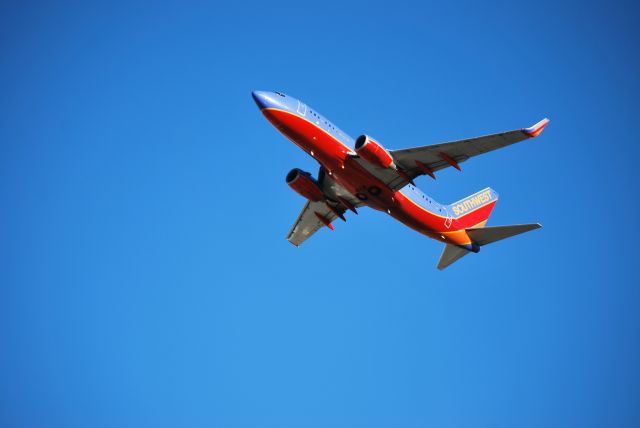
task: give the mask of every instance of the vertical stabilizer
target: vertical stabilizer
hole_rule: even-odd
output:
[[[456,225],[460,229],[464,229],[476,227],[483,227],[486,223],[498,199],[498,193],[488,187],[480,191],[459,201],[449,205],[449,211],[453,213]]]

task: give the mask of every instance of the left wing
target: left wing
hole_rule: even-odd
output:
[[[327,226],[333,230],[332,221],[339,217],[337,214],[331,210],[325,202],[319,202],[307,201],[298,217],[287,236],[287,240],[297,247],[323,226]],[[339,210],[340,214],[345,213],[343,208],[341,213]]]
[[[301,244],[323,226],[326,226],[333,230],[331,222],[338,218],[346,221],[344,214],[348,208],[357,213],[355,208],[362,205],[360,201],[340,186],[332,179],[324,174],[322,167],[318,175],[318,182],[323,192],[328,198],[324,201],[307,201],[288,234],[286,239],[297,247]]]
[[[539,135],[548,123],[549,119],[544,119],[531,127],[452,142],[389,151],[399,169],[404,172],[405,177],[392,169],[384,169],[372,166],[362,159],[357,158],[358,162],[395,191],[407,185],[407,178],[413,179],[421,175],[429,175],[435,178],[434,172],[450,166],[460,169],[458,164],[472,157],[492,151]]]

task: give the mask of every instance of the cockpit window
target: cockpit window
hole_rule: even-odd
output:
[[[284,96],[286,95],[280,92],[276,91],[275,93],[280,96],[282,97],[286,97]]]

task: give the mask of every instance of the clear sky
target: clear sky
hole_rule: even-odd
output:
[[[572,427],[640,427],[640,298],[637,253],[640,66],[637,2],[324,2],[52,2],[4,1],[0,13],[0,427]],[[250,95],[253,89],[282,91],[305,101],[354,137],[366,131],[391,149],[430,144],[529,126],[547,115],[552,121],[541,137],[479,158],[416,183],[438,201],[450,203],[489,185],[501,194],[489,224],[542,222],[544,229],[492,245],[439,273],[435,268],[441,245],[370,209],[294,248],[283,239],[305,201],[286,186],[284,176],[294,166],[316,173],[314,161],[276,132],[260,114]]]

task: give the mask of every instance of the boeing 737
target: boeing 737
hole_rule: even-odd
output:
[[[545,118],[532,127],[445,143],[389,151],[368,135],[362,135],[354,140],[319,113],[302,102],[280,92],[253,91],[252,96],[266,119],[286,137],[320,163],[319,175],[315,178],[309,173],[294,167],[286,176],[286,183],[307,201],[286,238],[297,247],[323,226],[333,230],[332,221],[338,218],[346,222],[345,214],[348,209],[357,215],[357,207],[366,206],[386,213],[414,230],[445,244],[437,267],[440,271],[469,253],[477,253],[484,245],[542,227],[538,223],[485,227],[499,195],[489,187],[450,205],[440,204],[417,188],[413,179],[424,174],[434,178],[437,171],[449,167],[461,170],[460,163],[474,157],[539,135],[549,121]]]

